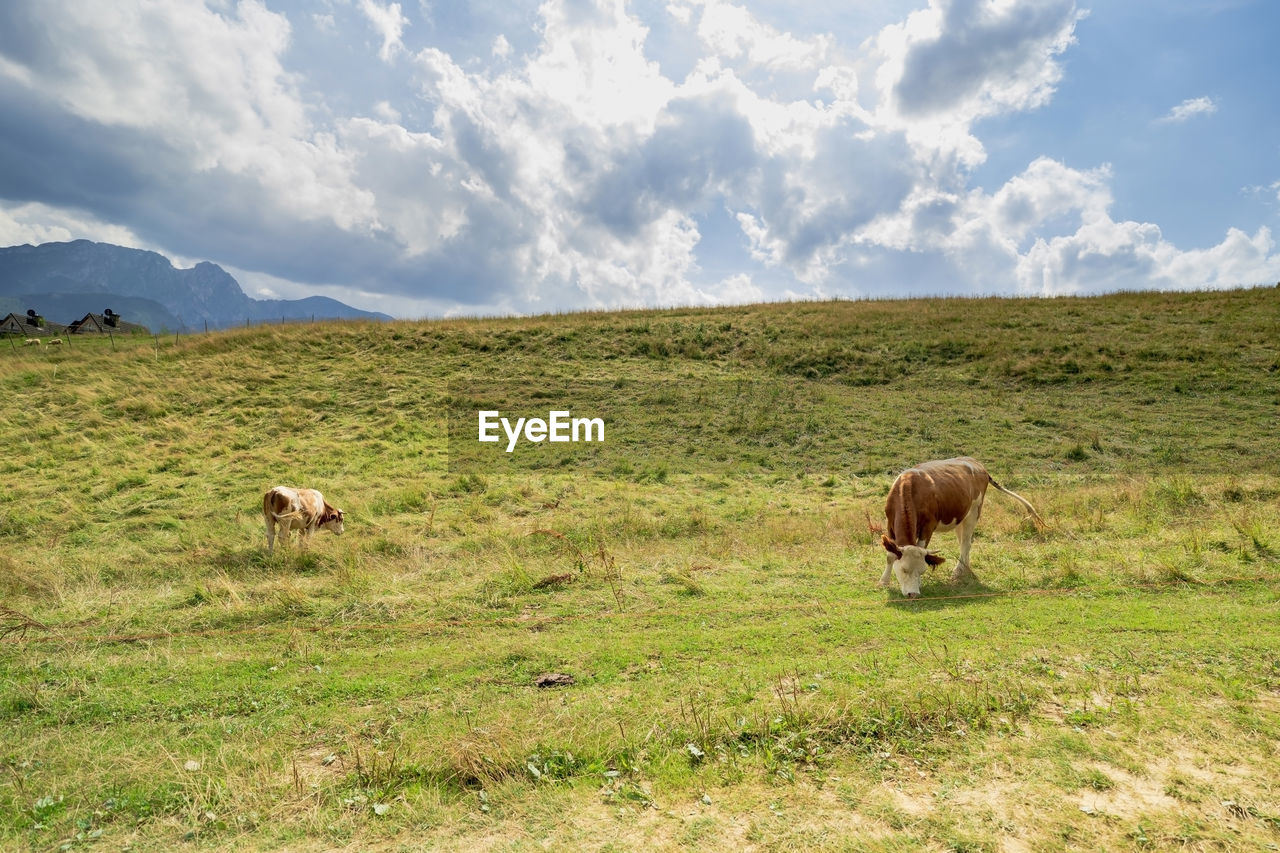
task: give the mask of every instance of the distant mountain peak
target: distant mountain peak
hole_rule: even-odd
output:
[[[60,296],[72,294],[90,299],[100,295],[109,302],[112,297],[137,297],[158,303],[182,326],[193,329],[205,325],[216,328],[268,320],[311,318],[354,318],[391,319],[388,315],[360,310],[326,297],[311,297],[299,300],[255,300],[246,295],[237,280],[216,263],[202,260],[189,269],[176,268],[170,259],[156,252],[79,239],[67,242],[0,248],[0,296]],[[83,312],[101,310],[101,304],[85,305]]]

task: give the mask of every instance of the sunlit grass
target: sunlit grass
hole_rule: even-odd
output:
[[[836,303],[488,320],[274,327],[159,340],[78,342],[58,353],[0,349],[8,403],[0,409],[0,720],[0,844],[250,848],[402,845],[470,849],[479,846],[944,849],[1261,846],[1274,841],[1278,668],[1275,582],[1280,570],[1274,289],[1227,293],[1123,295],[1092,300]],[[978,584],[958,589],[933,576],[916,603],[875,586],[885,563],[871,533],[893,474],[916,461],[961,453],[974,454],[1050,521],[1037,530],[1011,501],[990,494],[972,554]],[[619,438],[592,455],[478,457],[445,431],[449,416],[477,397],[544,414],[567,393],[605,414]],[[266,553],[259,499],[275,483],[316,486],[347,513],[347,534]],[[533,687],[545,672],[573,676],[571,687]],[[933,545],[954,561],[954,536],[940,533]]]

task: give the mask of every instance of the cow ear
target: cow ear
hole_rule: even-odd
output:
[[[945,558],[932,553],[926,553],[925,559],[928,564],[935,567],[945,562]]]
[[[882,535],[881,543],[885,549],[896,557],[900,558],[902,556],[902,552],[890,538],[886,535]]]

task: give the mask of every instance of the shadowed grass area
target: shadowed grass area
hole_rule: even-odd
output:
[[[1280,563],[1275,326],[1280,290],[1124,295],[1092,299],[845,302],[487,320],[273,327],[158,340],[76,343],[60,351],[0,350],[8,400],[0,410],[0,721],[0,846],[201,846],[230,849],[429,846],[433,848],[946,849],[1266,846],[1275,842],[1280,629],[1274,619]],[[990,495],[972,552],[978,583],[956,588],[934,575],[917,602],[875,587],[885,560],[872,535],[893,475],[916,461],[969,453],[1035,504],[1050,526],[1037,530],[1010,499]],[[259,498],[274,483],[315,486],[347,513],[347,534],[266,553]],[[479,444],[475,411],[487,406],[524,418],[563,408],[606,421],[604,444]],[[572,675],[571,686],[536,688],[544,673]],[[954,562],[954,536],[940,533],[933,546]]]

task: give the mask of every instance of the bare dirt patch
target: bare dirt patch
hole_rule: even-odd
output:
[[[1176,811],[1182,806],[1165,792],[1166,773],[1156,770],[1143,776],[1136,776],[1121,769],[1094,761],[1088,765],[1089,769],[1097,771],[1110,780],[1114,786],[1106,790],[1087,790],[1080,795],[1079,809],[1087,814],[1102,814],[1129,819],[1133,819],[1159,811]]]

